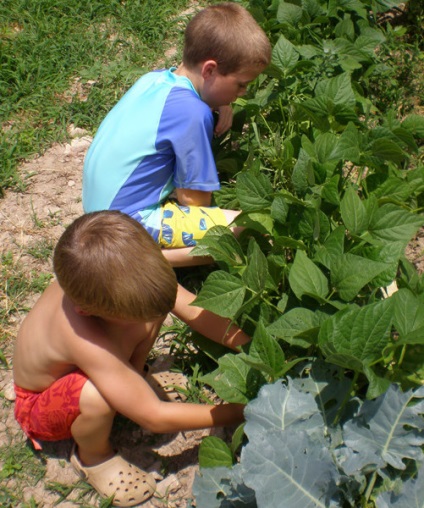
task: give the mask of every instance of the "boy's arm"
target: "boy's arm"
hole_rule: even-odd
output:
[[[175,306],[172,313],[187,324],[194,330],[214,341],[230,348],[236,350],[241,346],[250,342],[251,338],[229,320],[200,307],[189,305],[195,300],[195,295],[180,285],[178,285],[178,291]]]
[[[212,201],[212,192],[209,192],[196,190],[181,188],[177,188],[176,191],[177,199],[179,204],[187,206],[210,206]]]

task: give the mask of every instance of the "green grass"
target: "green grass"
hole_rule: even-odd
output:
[[[129,0],[125,2],[113,0],[38,0],[3,0],[0,4],[0,107],[0,189],[23,185],[17,170],[19,162],[43,151],[56,141],[64,141],[67,137],[67,127],[71,124],[94,132],[105,115],[137,77],[151,68],[161,59],[164,64],[164,53],[167,48],[179,41],[182,33],[178,15],[188,5],[188,0],[156,0],[152,2],[145,0]]]

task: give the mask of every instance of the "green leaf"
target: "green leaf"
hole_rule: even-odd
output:
[[[284,73],[290,71],[295,65],[299,59],[299,54],[296,50],[293,44],[289,41],[282,35],[281,35],[277,42],[272,51],[272,55],[271,62]]]
[[[268,276],[268,268],[267,261],[265,256],[254,239],[251,239],[249,245],[249,250],[248,263],[246,268],[242,275],[242,278],[247,287],[255,293],[261,293],[265,287]]]
[[[287,23],[291,25],[296,26],[302,17],[302,8],[292,3],[286,2],[281,0],[278,5],[277,16],[277,20],[281,23]]]
[[[329,316],[304,308],[296,307],[281,316],[267,327],[268,332],[278,338],[285,340],[289,344],[306,348],[317,341],[319,329],[321,324]]]
[[[226,262],[229,266],[239,266],[245,264],[245,258],[240,245],[232,232],[228,227],[220,226],[215,226],[208,230],[203,238],[197,242],[197,244],[190,253],[195,256],[210,256],[216,261]]]
[[[407,243],[415,235],[417,231],[424,223],[424,217],[421,215],[417,215],[391,203],[388,203],[381,206],[371,217],[369,228],[369,232],[372,238],[385,241],[403,241]]]
[[[272,377],[272,381],[281,376],[284,370],[285,355],[279,344],[273,338],[267,330],[261,319],[255,331],[248,355],[241,353],[240,355],[244,361],[253,367],[263,371]]]
[[[393,317],[393,302],[390,298],[382,301],[359,308],[348,309],[340,311],[330,317],[322,324],[319,334],[318,342],[321,349],[329,362],[334,363],[343,367],[358,370],[358,362],[362,365],[369,365],[381,358],[383,348],[389,343],[390,334]],[[355,365],[351,364],[350,358],[355,360]]]
[[[246,172],[241,174],[237,177],[236,190],[236,194],[241,206],[242,210],[246,212],[254,212],[269,208],[272,202],[273,188],[267,177],[262,173],[257,175],[250,172]]]
[[[203,439],[199,447],[199,453],[198,455],[200,467],[204,468],[221,467],[232,467],[233,463],[231,450],[223,440],[214,436],[208,436]]]
[[[271,206],[271,217],[277,222],[283,224],[286,222],[289,209],[289,206],[284,196],[278,194],[274,199]]]
[[[343,160],[358,164],[360,163],[361,148],[360,147],[360,134],[358,130],[353,123],[349,123],[344,131],[341,135],[337,143],[329,157],[331,159],[343,159]]]
[[[415,136],[419,138],[424,138],[424,117],[421,115],[411,114],[406,117],[402,123],[402,127],[406,129],[410,132]]]
[[[289,280],[290,286],[297,298],[300,300],[304,294],[320,299],[325,299],[328,293],[328,282],[325,276],[312,260],[311,261],[303,251],[298,250],[296,254],[295,259],[289,273]]]
[[[393,141],[389,139],[377,139],[369,145],[368,149],[371,153],[372,156],[385,160],[392,161],[399,164],[407,157],[407,155],[398,144]]]
[[[247,229],[252,229],[264,235],[273,235],[273,220],[269,212],[241,212],[234,221],[236,225],[243,227]]]
[[[376,504],[377,508],[423,508],[424,504],[423,502],[424,496],[424,468],[422,465],[418,469],[417,474],[409,478],[403,482],[403,487],[402,492],[387,491],[382,493],[377,497]]]
[[[211,311],[223,317],[233,318],[241,307],[243,303],[244,297],[246,292],[246,288],[240,279],[224,271],[218,270],[209,275],[200,292],[192,304]]]
[[[352,87],[350,73],[344,73],[334,77],[319,82],[315,89],[316,97],[326,97],[332,100],[333,104],[340,104],[349,107],[353,107],[355,104],[355,96]]]
[[[260,387],[265,381],[263,377],[259,372],[252,369],[243,361],[240,355],[230,353],[219,359],[218,368],[214,371],[201,377],[200,380],[209,385],[215,390],[219,397],[228,402],[247,404],[251,399],[255,398]]]
[[[412,405],[413,399],[422,399],[424,395],[424,386],[417,390],[403,393],[398,385],[391,385],[387,392],[374,401],[365,401],[360,410],[358,416],[345,424],[343,432],[345,442],[356,454],[355,461],[356,471],[369,466],[382,468],[389,464],[396,469],[405,470],[406,466],[404,460],[408,458],[419,462],[423,460],[424,454],[420,447],[424,444],[422,413],[424,413],[424,405],[422,400]],[[372,460],[367,460],[372,453]],[[365,448],[368,453],[362,453]]]
[[[316,254],[313,261],[319,262],[328,269],[331,269],[332,263],[339,258],[344,254],[344,244],[346,235],[344,226],[339,226],[334,230],[333,230],[323,245],[316,248]]]
[[[367,229],[369,221],[367,211],[357,193],[351,185],[346,191],[340,205],[340,210],[342,219],[347,229],[354,235],[359,235]]]
[[[394,325],[399,334],[399,344],[424,344],[424,302],[420,300],[409,290],[405,288],[402,288],[391,297],[395,301],[394,312]]]
[[[333,286],[344,301],[349,301],[355,298],[363,287],[374,279],[378,275],[389,268],[388,264],[374,261],[348,253],[331,260],[331,282]]]

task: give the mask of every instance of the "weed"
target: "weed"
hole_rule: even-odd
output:
[[[1,290],[1,296],[2,304],[0,308],[0,322],[5,322],[13,314],[22,311],[28,310],[25,305],[25,301],[28,296],[33,293],[41,293],[47,286],[53,276],[51,273],[42,273],[30,272],[29,276],[23,269],[21,263],[15,261],[11,252],[8,252],[1,255],[1,279],[3,283]]]
[[[36,259],[47,261],[51,257],[53,252],[54,246],[53,242],[47,239],[43,238],[37,242],[31,247],[28,248],[28,254],[29,254]]]

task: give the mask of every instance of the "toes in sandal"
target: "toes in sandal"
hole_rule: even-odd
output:
[[[155,392],[160,399],[174,402],[179,401],[185,401],[187,398],[184,392],[187,388],[187,378],[183,374],[169,371],[160,371],[156,372],[151,368],[146,365],[145,369],[146,373],[145,379]]]
[[[82,465],[77,455],[75,445],[71,454],[70,461],[74,468],[81,478],[95,488],[100,495],[109,498],[113,496],[113,506],[129,507],[136,505],[145,501],[151,497],[156,489],[156,483],[152,476],[142,471],[135,466],[124,459],[118,454],[103,463],[93,466],[86,466]]]

